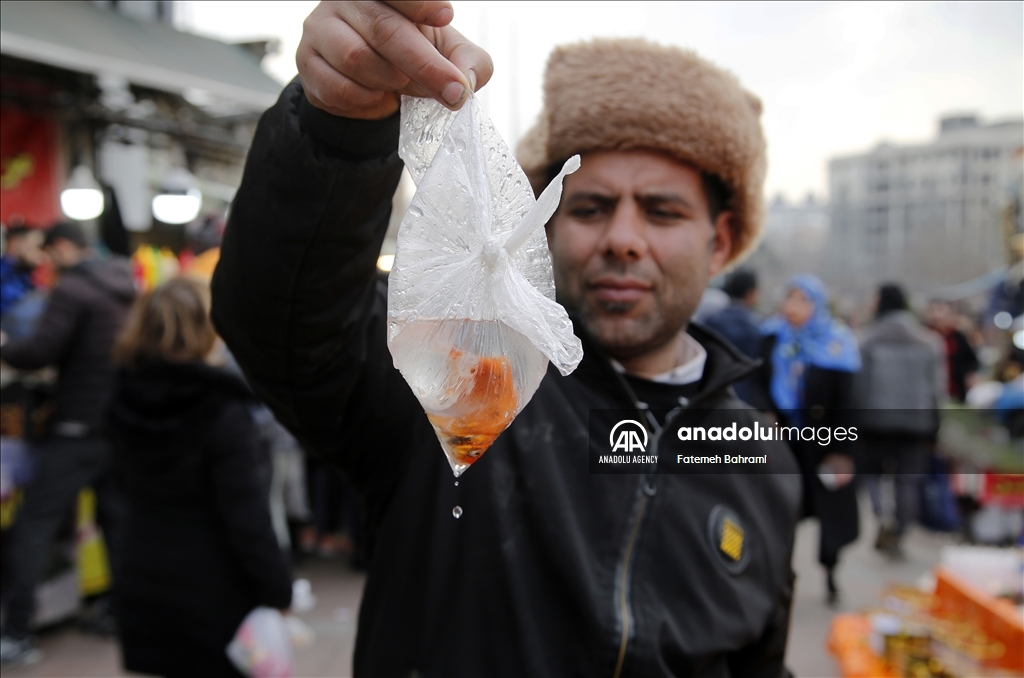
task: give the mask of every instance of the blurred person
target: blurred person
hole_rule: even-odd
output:
[[[831,317],[827,303],[827,291],[823,283],[814,275],[802,274],[790,278],[779,314],[766,320],[761,328],[765,336],[761,351],[763,359],[760,383],[782,425],[838,428],[849,424],[854,406],[854,376],[861,366],[856,341],[848,328]],[[830,605],[839,604],[840,596],[835,575],[841,549],[858,538],[859,530],[856,495],[853,483],[856,468],[853,447],[848,441],[833,441],[828,445],[798,440],[791,443],[800,465],[804,482],[804,516],[817,516],[820,522],[819,561],[826,571],[827,600]]]
[[[303,453],[294,437],[275,419],[271,411],[260,402],[253,400],[249,405],[250,412],[256,424],[260,439],[269,451],[273,470],[269,498],[271,515],[275,533],[282,551],[291,554],[291,536],[288,518],[290,509],[299,521],[308,520],[309,511],[305,493],[305,478]],[[209,215],[196,221],[202,225],[194,230],[207,235],[192,240],[192,245],[199,254],[189,259],[182,271],[182,275],[200,284],[208,297],[210,281],[220,256],[219,238],[223,228],[223,221]],[[244,374],[225,344],[219,341],[208,362],[225,369],[244,382]]]
[[[106,430],[106,417],[114,386],[114,369],[110,353],[136,293],[128,259],[121,258],[99,259],[94,256],[79,225],[64,221],[47,230],[43,248],[60,275],[34,333],[23,339],[4,342],[1,358],[13,368],[34,370],[47,366],[57,366],[56,409],[46,438],[32,445],[37,464],[35,477],[28,487],[10,536],[6,612],[3,631],[3,660],[6,665],[40,657],[28,630],[34,607],[35,589],[46,569],[48,551],[58,529],[76,504],[79,490],[90,485],[96,492],[99,523],[113,564],[119,551],[120,526],[123,521],[123,501],[111,475],[111,453]],[[112,634],[112,617],[102,609],[107,606],[103,601],[92,629]],[[112,564],[113,587],[117,587],[118,571]]]
[[[754,359],[759,357],[762,338],[760,327],[760,319],[756,312],[759,290],[756,272],[741,268],[730,273],[723,286],[723,291],[728,294],[730,302],[727,307],[711,315],[704,320],[704,324],[724,337],[747,357]],[[759,397],[755,375],[734,383],[734,387],[739,398],[745,402],[760,409],[764,409],[764,404]]]
[[[300,524],[308,523],[312,514],[310,510],[306,485],[305,456],[297,440],[276,419],[271,411],[263,404],[255,400],[250,405],[250,411],[258,430],[260,441],[268,449],[272,470],[269,497],[269,507],[275,534],[282,552],[291,554],[292,546],[290,522],[294,521]],[[224,367],[244,382],[244,375],[231,354]]]
[[[310,492],[312,522],[303,529],[300,535],[300,547],[303,553],[317,555],[322,558],[332,559],[345,555],[349,556],[350,564],[356,567],[363,567],[360,500],[346,479],[338,474],[336,469],[312,456],[307,462]]]
[[[730,301],[728,294],[721,289],[709,286],[703,293],[699,303],[691,318],[692,322],[703,323],[709,317],[719,312],[728,306]]]
[[[1009,263],[1007,267],[1005,276],[991,292],[986,313],[988,321],[992,322],[995,316],[1002,312],[1008,313],[1013,319],[1024,313],[1024,233],[1016,233],[1009,239]]]
[[[1019,373],[1016,377],[1005,383],[999,396],[994,403],[993,407],[998,417],[1006,427],[1011,440],[1019,440],[1024,439],[1024,373]]]
[[[44,255],[41,247],[44,235],[42,230],[19,225],[6,228],[6,251],[0,259],[0,319],[4,316],[35,288],[32,279],[33,272],[43,259]]]
[[[305,454],[298,442],[271,414],[270,419],[261,426],[261,434],[268,440],[273,466],[273,472],[270,496],[271,500],[270,506],[275,532],[282,549],[292,551],[292,524],[303,525],[309,522],[311,515],[309,504],[305,467]]]
[[[963,403],[968,389],[973,382],[980,365],[977,355],[967,336],[957,325],[957,317],[949,303],[941,300],[933,300],[926,309],[926,321],[928,326],[942,337],[944,345],[944,355],[947,379],[946,392],[954,402]]]
[[[119,471],[123,476],[129,507],[121,558],[116,610],[125,669],[166,676],[240,676],[224,652],[246,615],[259,605],[286,610],[290,605],[292,587],[287,562],[274,534],[268,503],[271,466],[248,407],[255,401],[245,383],[227,371],[207,364],[218,339],[208,317],[207,294],[197,281],[177,277],[139,298],[114,350],[120,369],[110,415],[110,429]]]
[[[862,408],[863,456],[860,471],[880,526],[875,547],[893,558],[902,558],[900,542],[907,528],[915,519],[920,502],[920,488],[929,467],[929,452],[939,428],[939,404],[944,399],[946,381],[941,338],[925,328],[909,310],[903,290],[899,285],[888,283],[880,287],[877,296],[875,321],[863,332],[859,344],[863,366],[857,377],[857,405]],[[881,474],[892,475],[895,487],[895,514],[890,516],[882,509]]]
[[[600,40],[556,49],[545,72],[545,110],[519,147],[518,157],[536,193],[545,186],[565,159],[582,152],[582,167],[565,181],[561,204],[547,227],[558,299],[568,308],[585,350],[581,365],[565,378],[552,366],[531,401],[457,487],[431,425],[386,348],[386,292],[374,271],[403,164],[398,156],[399,90],[427,94],[458,108],[491,76],[490,58],[448,25],[454,13],[448,3],[359,3],[321,3],[306,20],[297,58],[300,74],[262,119],[232,211],[214,281],[214,320],[255,388],[307,449],[338,465],[364,498],[372,544],[354,659],[354,675],[783,675],[792,586],[791,556],[800,500],[799,469],[785,445],[770,441],[723,447],[731,453],[768,455],[766,474],[702,474],[590,475],[586,465],[590,408],[626,408],[656,432],[687,416],[709,424],[752,426],[757,414],[734,397],[728,385],[757,369],[753,362],[689,321],[710,278],[745,255],[762,227],[765,148],[759,120],[760,103],[730,75],[689,52],[636,40]],[[667,433],[664,454],[687,448]]]

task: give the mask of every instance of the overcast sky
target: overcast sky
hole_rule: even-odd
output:
[[[987,121],[1021,116],[1024,105],[1024,2],[889,3],[468,2],[456,0],[454,27],[490,51],[495,64],[495,77],[481,93],[482,103],[510,146],[532,125],[541,107],[541,80],[546,59],[554,45],[601,36],[643,36],[658,42],[690,48],[736,74],[764,103],[763,121],[770,151],[766,195],[782,194],[800,200],[809,192],[826,196],[828,158],[868,150],[881,141],[912,143],[926,141],[934,135],[940,114],[973,111]],[[282,40],[282,52],[263,61],[267,72],[283,83],[295,76],[294,56],[303,21],[316,2],[179,2],[176,22],[181,29],[230,41],[272,37]]]

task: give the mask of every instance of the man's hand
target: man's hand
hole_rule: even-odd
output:
[[[852,482],[856,474],[854,461],[850,456],[841,454],[829,454],[823,460],[818,469],[830,471],[834,475],[835,487],[829,489],[838,489]]]
[[[311,104],[335,115],[361,119],[384,119],[399,109],[400,94],[434,98],[454,110],[462,106],[470,92],[483,87],[492,75],[493,65],[489,55],[450,26],[454,13],[450,3],[437,1],[381,2],[330,2],[324,1],[308,16],[303,25],[303,35],[296,54],[297,67],[304,91]]]

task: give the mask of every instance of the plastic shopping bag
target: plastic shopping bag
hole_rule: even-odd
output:
[[[459,112],[451,112],[433,100],[402,97],[400,154],[418,188],[398,232],[396,257],[389,278],[388,315],[388,343],[394,362],[426,411],[456,477],[480,457],[532,398],[551,361],[563,375],[571,373],[582,359],[582,347],[563,308],[555,302],[552,268],[543,227],[558,206],[563,177],[579,168],[579,156],[571,158],[537,200],[521,167],[472,96]]]
[[[278,610],[266,607],[257,607],[247,615],[226,650],[228,657],[240,672],[254,678],[290,678],[293,670],[293,658],[289,631],[281,614]]]
[[[90,596],[104,592],[110,587],[111,575],[107,550],[104,538],[97,524],[96,508],[97,502],[94,490],[88,487],[79,491],[78,500],[76,534],[77,566],[79,589],[82,596]]]

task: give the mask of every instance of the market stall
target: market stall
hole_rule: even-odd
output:
[[[948,547],[943,554],[943,564],[935,569],[933,581],[922,587],[894,586],[885,591],[878,607],[858,613],[838,615],[832,620],[828,644],[844,678],[964,678],[1016,676],[1024,675],[1024,607],[1021,602],[1024,579],[1024,550],[968,547]]]

